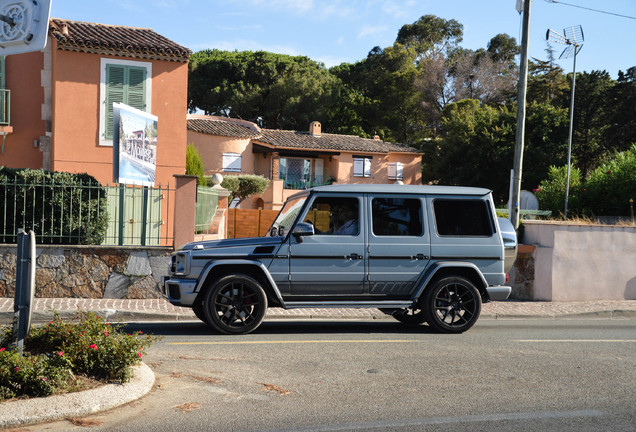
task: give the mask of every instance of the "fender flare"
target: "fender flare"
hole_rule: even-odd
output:
[[[259,261],[242,259],[229,259],[227,260],[217,260],[207,264],[203,271],[201,273],[197,281],[194,292],[201,293],[202,288],[210,273],[214,268],[225,266],[250,266],[258,268],[266,278],[270,285],[273,293],[284,309],[286,307],[281,293],[270,273],[265,265]]]
[[[420,298],[431,281],[440,270],[450,268],[456,268],[467,269],[477,274],[482,284],[484,291],[488,284],[484,276],[476,265],[470,262],[456,261],[440,261],[431,265],[421,277],[418,283],[418,288],[414,291],[413,300],[416,301]]]

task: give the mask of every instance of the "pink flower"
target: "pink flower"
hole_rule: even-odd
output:
[[[45,377],[42,378],[43,381],[47,381],[47,378]]]
[[[104,332],[107,337],[109,336],[109,332],[105,330]]]
[[[5,349],[3,346],[1,349],[0,347],[0,352],[3,351],[5,351]]]
[[[91,344],[89,347],[89,348],[97,350],[98,348],[96,344]]]
[[[53,321],[49,321],[49,324],[53,324]]]
[[[17,373],[20,369],[20,368],[16,366],[15,370],[16,370]]]
[[[61,351],[59,351],[58,354],[59,356],[63,356],[63,352]]]
[[[140,359],[142,357],[142,353],[140,351],[138,355],[139,357]]]

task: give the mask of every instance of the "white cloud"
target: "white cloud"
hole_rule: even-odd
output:
[[[368,38],[372,36],[380,36],[388,30],[388,26],[382,25],[378,26],[364,25],[358,33],[357,38],[358,39]]]

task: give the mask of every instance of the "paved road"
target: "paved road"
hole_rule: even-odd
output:
[[[360,431],[483,430],[636,431],[636,413],[632,407],[636,396],[636,321],[631,319],[597,320],[480,320],[473,329],[461,335],[442,335],[429,332],[426,326],[407,328],[388,320],[345,321],[314,321],[268,320],[254,334],[238,337],[216,335],[200,322],[132,323],[129,327],[166,336],[150,349],[145,361],[155,370],[156,389],[140,400],[111,411],[81,419],[76,426],[67,421],[28,427],[31,431],[86,430],[86,425],[97,431],[173,431],[196,430],[229,431]]]

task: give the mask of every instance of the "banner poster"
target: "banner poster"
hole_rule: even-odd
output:
[[[121,183],[148,186],[154,186],[156,169],[157,133],[157,117],[124,104],[114,103],[113,108],[113,181]]]

